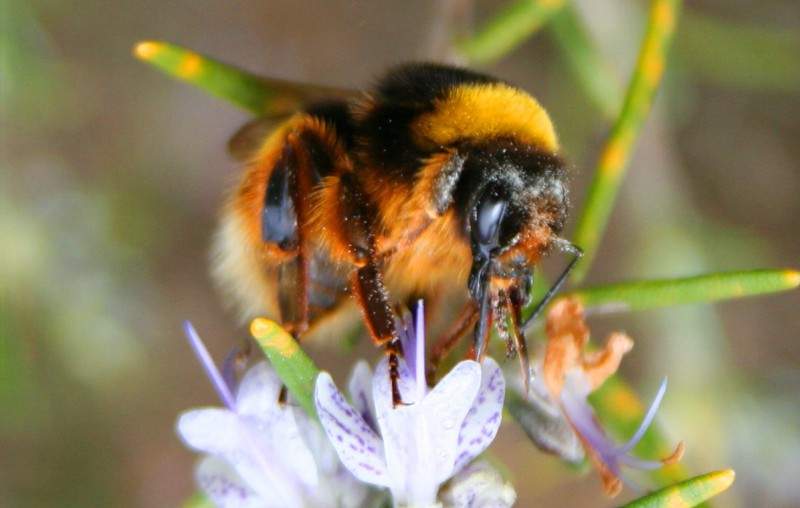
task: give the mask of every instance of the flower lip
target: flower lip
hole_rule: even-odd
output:
[[[412,324],[409,313],[404,318],[398,318],[400,335],[408,360],[400,358],[398,387],[408,405],[394,407],[387,358],[380,362],[372,378],[372,394],[375,414],[371,419],[364,416],[364,388],[354,394],[354,408],[338,390],[327,373],[321,373],[317,380],[315,401],[320,421],[344,465],[361,481],[391,489],[396,506],[436,506],[439,487],[462,469],[491,443],[500,425],[505,384],[500,367],[489,357],[482,365],[470,360],[461,361],[429,391],[425,382],[424,327],[422,306],[417,305],[416,320]],[[363,378],[363,368],[355,371]],[[363,381],[351,385],[362,385]]]
[[[303,411],[291,404],[278,404],[278,395],[282,384],[276,372],[265,362],[260,362],[247,369],[235,390],[231,389],[217,368],[193,327],[187,322],[185,326],[187,337],[224,402],[227,408],[211,407],[190,410],[183,413],[178,420],[177,432],[187,446],[206,455],[196,467],[195,476],[198,486],[217,506],[230,507],[259,506],[298,508],[309,506],[332,508],[343,506],[360,506],[368,494],[366,485],[358,482],[339,462],[322,429]]]

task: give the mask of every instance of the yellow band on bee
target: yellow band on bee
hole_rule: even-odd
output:
[[[445,98],[437,102],[435,110],[429,113],[421,115],[415,122],[412,130],[416,135],[416,141],[423,145],[445,146],[462,139],[491,139],[499,137],[510,137],[521,140],[553,153],[558,150],[558,141],[551,121],[547,113],[536,100],[520,90],[501,83],[463,85],[454,87]]]

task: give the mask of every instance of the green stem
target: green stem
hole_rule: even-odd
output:
[[[601,155],[594,180],[591,185],[583,213],[579,220],[574,242],[586,252],[584,258],[575,271],[575,280],[579,281],[584,277],[596,252],[614,203],[636,140],[651,106],[665,67],[667,53],[674,31],[681,0],[653,0],[650,12],[649,25],[641,49],[637,65],[627,91],[622,110]]]
[[[564,4],[564,0],[518,0],[508,5],[471,38],[458,45],[463,56],[473,65],[486,65],[502,57],[526,40],[556,13]]]

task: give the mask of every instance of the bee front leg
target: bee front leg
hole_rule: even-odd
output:
[[[395,320],[395,316],[383,278],[383,260],[377,253],[376,226],[374,222],[376,218],[373,208],[353,172],[345,172],[339,176],[336,189],[339,217],[347,217],[340,225],[340,237],[346,241],[344,248],[354,266],[351,278],[351,291],[361,311],[367,329],[375,344],[384,346],[388,358],[393,404],[396,407],[403,404],[398,382],[399,378],[399,356],[402,352]]]
[[[427,374],[428,383],[434,383],[436,379],[436,372],[442,360],[450,354],[466,335],[469,330],[477,324],[478,316],[478,308],[474,301],[469,300],[465,305],[458,317],[448,328],[443,335],[436,340],[432,349],[428,365]]]
[[[389,302],[388,294],[383,283],[381,264],[378,260],[373,260],[355,271],[352,280],[353,294],[362,312],[365,324],[374,342],[378,345],[384,345],[388,359],[391,384],[393,405],[397,406],[404,405],[398,384],[399,376],[399,356],[402,352],[400,346],[393,310]]]

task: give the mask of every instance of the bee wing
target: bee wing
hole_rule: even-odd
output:
[[[300,83],[270,78],[260,78],[266,88],[272,92],[273,96],[262,116],[254,119],[247,123],[235,133],[228,143],[229,153],[237,160],[241,162],[249,162],[270,132],[282,121],[312,103],[333,100],[349,102],[360,97],[361,93],[356,90]]]
[[[260,117],[251,120],[245,124],[232,136],[228,142],[228,152],[238,161],[244,163],[248,163],[253,160],[258,150],[265,140],[278,124],[282,121],[283,117],[277,118]]]

